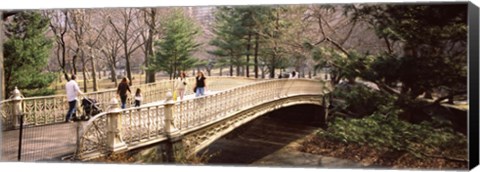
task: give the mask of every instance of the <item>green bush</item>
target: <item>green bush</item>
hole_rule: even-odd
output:
[[[328,130],[320,133],[321,135],[329,139],[346,143],[356,143],[362,145],[368,145],[379,150],[394,151],[406,151],[418,157],[434,154],[448,155],[456,157],[466,157],[467,153],[467,140],[465,135],[455,132],[450,127],[438,128],[432,127],[437,125],[436,121],[430,122],[423,122],[420,124],[412,124],[399,119],[395,113],[387,115],[379,113],[374,113],[373,115],[360,119],[345,119],[337,118],[330,123]]]
[[[338,100],[342,100],[342,102],[334,104],[335,108],[334,111],[345,111],[349,112],[361,117],[369,115],[377,111],[384,112],[387,110],[390,111],[394,104],[395,98],[390,95],[381,92],[368,87],[362,84],[347,84],[336,87],[332,93],[333,97]]]
[[[54,89],[46,88],[41,88],[43,89],[26,90],[22,90],[23,95],[26,97],[43,96],[53,95],[55,94],[55,90]]]

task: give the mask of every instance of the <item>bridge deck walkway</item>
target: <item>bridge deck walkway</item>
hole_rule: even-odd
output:
[[[81,122],[67,123],[60,123],[42,126],[28,127],[24,128],[23,132],[21,161],[59,161],[63,157],[73,154],[75,150],[76,140],[77,125],[85,125],[87,121],[79,121]],[[2,146],[0,157],[0,161],[17,161],[19,144],[19,129],[15,130],[3,131],[1,136]],[[164,99],[153,103],[142,104],[141,106],[154,105],[160,105],[164,103]],[[194,94],[188,94],[190,95],[185,95],[184,100],[188,100],[196,98]],[[214,94],[219,91],[206,91],[205,95]]]

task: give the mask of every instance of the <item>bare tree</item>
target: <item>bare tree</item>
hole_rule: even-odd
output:
[[[122,43],[125,57],[126,59],[126,64],[127,76],[130,81],[132,81],[132,78],[130,62],[130,58],[133,52],[134,52],[144,44],[139,42],[141,27],[134,28],[134,21],[137,20],[135,13],[139,11],[137,9],[129,8],[125,9],[120,9],[119,11],[121,19],[117,20],[113,19],[112,16],[108,16],[108,20],[114,31]],[[130,86],[133,82],[129,82]]]
[[[95,11],[91,10],[81,9],[77,9],[70,11],[72,22],[70,23],[70,27],[74,35],[77,46],[75,51],[74,60],[76,57],[80,57],[82,64],[82,73],[84,81],[84,91],[87,92],[88,76],[88,67],[87,69],[88,62],[90,62],[93,84],[93,91],[97,91],[98,87],[96,73],[94,54],[95,45],[98,41],[104,30],[107,24],[98,24],[94,23],[91,19],[95,15]],[[86,55],[87,51],[89,55]]]
[[[57,61],[64,75],[65,80],[69,80],[68,74],[66,70],[66,53],[67,49],[66,45],[66,41],[65,39],[67,35],[69,19],[67,10],[54,10],[50,11],[46,11],[46,17],[47,15],[50,19],[50,23],[49,24],[50,28],[54,35],[56,43],[56,47],[55,54],[56,52]]]
[[[96,21],[100,21],[98,20],[91,20],[90,21],[91,17],[88,17],[88,21],[91,25],[90,24],[89,31],[90,35],[87,37],[86,44],[88,46],[90,58],[90,62],[92,74],[93,82],[93,89],[94,91],[98,91],[96,68],[95,50],[100,49],[96,44],[98,43],[106,28],[107,24],[103,22],[95,23],[93,22]],[[100,14],[88,9],[88,15],[92,15],[95,17],[104,17],[100,15],[94,15],[96,14]]]
[[[68,12],[71,14],[72,22],[70,23],[70,27],[73,33],[77,46],[75,50],[75,54],[72,60],[75,61],[77,57],[80,57],[82,64],[82,74],[84,82],[84,92],[87,92],[87,80],[88,82],[86,71],[86,64],[85,51],[86,47],[85,42],[85,36],[88,25],[87,20],[87,16],[85,13],[85,9],[75,9]]]
[[[116,69],[117,68],[118,58],[117,58],[120,54],[120,50],[122,46],[121,40],[116,37],[113,32],[107,31],[104,33],[106,34],[102,34],[101,39],[102,46],[100,48],[100,52],[103,54],[104,60],[108,66],[110,70],[110,71],[112,82],[114,82],[116,87],[118,85]]]
[[[310,45],[334,48],[348,57],[350,55],[349,50],[354,49],[358,51],[367,51],[371,53],[379,52],[377,50],[384,50],[384,45],[382,45],[372,29],[368,28],[365,22],[354,18],[347,17],[342,9],[342,6],[332,6],[310,5],[306,14],[302,21],[306,23],[316,23],[316,25],[309,25],[310,31],[307,31],[311,38],[315,38],[318,40],[309,40],[311,41]],[[331,72],[332,83],[338,83],[342,76]],[[324,57],[328,64],[338,68],[339,66],[327,59],[330,57]],[[352,82],[354,82],[354,78],[347,78]],[[389,42],[387,42],[388,47],[390,47]],[[355,9],[355,6],[350,6],[354,9]]]
[[[144,44],[144,47],[142,47],[144,54],[145,59],[144,63],[145,67],[146,77],[145,83],[151,83],[155,82],[155,71],[149,68],[153,57],[154,57],[154,41],[159,35],[159,24],[160,26],[159,18],[161,17],[158,15],[165,11],[161,11],[161,9],[153,8],[146,8],[141,10],[141,15],[143,19],[144,24],[145,26],[146,24],[147,28],[146,30],[141,32],[141,36],[143,40]]]

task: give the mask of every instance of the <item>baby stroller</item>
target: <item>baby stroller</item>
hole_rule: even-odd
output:
[[[87,120],[96,115],[102,112],[101,108],[99,108],[99,104],[95,99],[87,98],[86,97],[82,99],[81,105],[83,109],[83,115],[79,118],[82,120]]]

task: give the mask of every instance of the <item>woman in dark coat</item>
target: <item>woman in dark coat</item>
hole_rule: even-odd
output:
[[[203,96],[205,91],[206,83],[205,81],[206,79],[203,73],[204,72],[198,72],[197,76],[196,77],[195,93],[196,97],[201,96]]]
[[[119,95],[121,99],[121,108],[124,109],[126,108],[126,104],[127,96],[128,96],[127,91],[131,93],[130,87],[129,86],[128,81],[126,77],[124,77],[121,82],[118,86],[117,91],[117,95]]]

